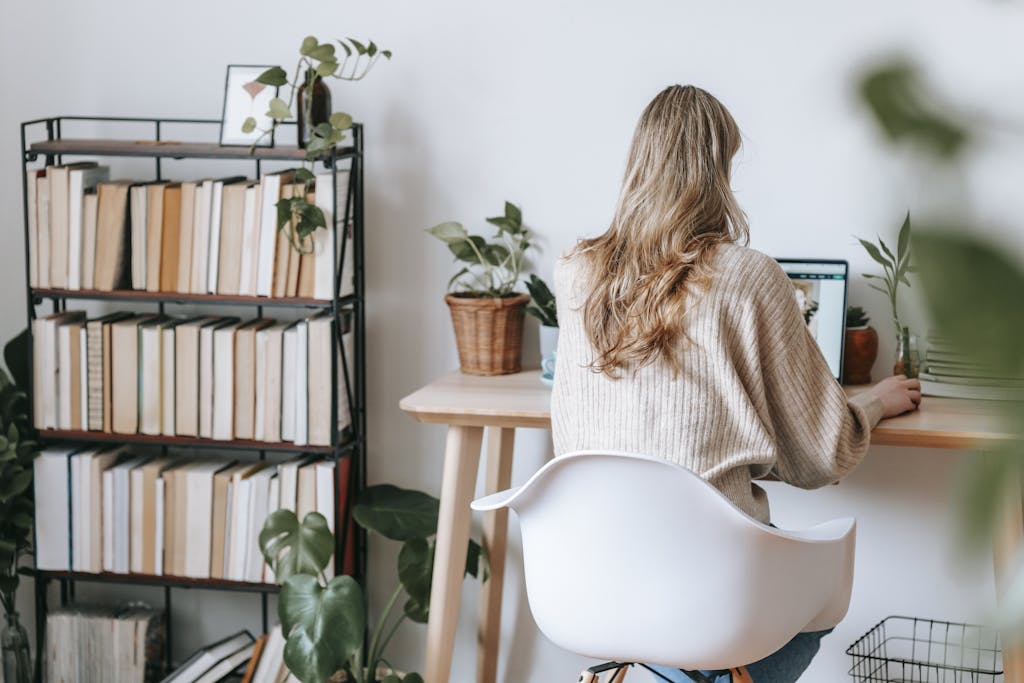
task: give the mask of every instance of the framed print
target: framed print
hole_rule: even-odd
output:
[[[267,114],[271,100],[277,96],[278,88],[260,83],[255,80],[271,66],[250,65],[228,65],[227,70],[220,136],[220,145],[225,146],[245,146],[274,147],[273,132],[264,134],[264,131],[272,130],[272,120]],[[250,116],[256,120],[256,128],[250,133],[243,132],[243,125]]]

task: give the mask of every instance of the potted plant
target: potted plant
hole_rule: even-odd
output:
[[[278,614],[285,639],[284,662],[291,674],[302,683],[322,683],[344,680],[356,683],[424,683],[419,673],[400,674],[392,669],[383,653],[400,625],[406,620],[425,624],[428,617],[439,500],[425,493],[384,484],[366,488],[353,510],[354,521],[363,528],[403,543],[398,557],[396,585],[367,641],[369,625],[366,595],[352,576],[336,576],[327,581],[323,573],[335,547],[334,536],[322,514],[309,512],[300,523],[293,511],[281,509],[268,516],[259,536],[260,549],[282,587],[278,601]],[[487,580],[487,560],[481,545],[470,539],[465,574]],[[404,594],[406,598],[396,617],[393,613]]]
[[[3,607],[5,620],[0,639],[2,650],[3,681],[10,683],[29,683],[32,679],[28,634],[20,623],[15,600],[19,581],[18,568],[20,560],[31,552],[32,528],[34,515],[33,488],[33,460],[37,454],[37,444],[30,439],[31,429],[28,395],[18,386],[28,386],[27,356],[28,332],[24,331],[6,345],[4,355],[11,376],[0,369],[0,603]]]
[[[910,264],[911,256],[910,249],[911,227],[909,211],[898,235],[896,253],[891,250],[879,236],[878,246],[864,239],[857,238],[871,258],[883,267],[884,275],[864,274],[865,279],[880,281],[881,284],[872,283],[870,287],[886,295],[891,307],[896,333],[897,350],[894,374],[903,374],[909,377],[917,377],[919,370],[919,362],[916,336],[910,333],[909,329],[901,323],[898,312],[898,293],[900,283],[911,286],[907,275],[916,271]]]
[[[846,317],[845,348],[843,367],[843,379],[846,384],[867,384],[871,382],[871,371],[878,354],[878,338],[877,331],[869,325],[869,318],[863,308],[858,306],[852,306],[847,309]]]
[[[531,300],[526,309],[526,313],[530,314],[540,322],[539,335],[541,361],[543,374],[542,381],[553,381],[554,368],[558,337],[558,323],[555,297],[546,283],[535,274],[531,274],[526,284]]]
[[[531,297],[526,294],[514,291],[524,268],[524,253],[531,247],[529,231],[523,227],[520,208],[506,201],[504,215],[485,219],[497,228],[495,236],[489,241],[478,235],[470,235],[459,222],[445,222],[428,229],[428,233],[446,243],[458,262],[465,264],[449,281],[449,289],[458,288],[444,296],[452,316],[461,368],[466,374],[495,375],[515,373],[521,371],[522,337],[524,310]]]

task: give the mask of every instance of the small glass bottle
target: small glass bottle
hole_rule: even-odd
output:
[[[312,97],[307,97],[307,88],[313,71],[307,70],[305,77],[297,93],[297,138],[299,147],[305,148],[312,137],[312,132],[316,125],[329,122],[331,110],[331,96],[330,91],[320,76],[315,76],[312,83]]]
[[[4,683],[31,683],[33,676],[31,665],[28,634],[20,623],[18,612],[14,611],[6,614],[6,624],[0,637],[0,649],[2,653],[3,679]]]
[[[917,337],[909,332],[908,327],[903,327],[901,331],[897,336],[897,351],[894,369],[894,375],[904,375],[909,378],[918,378],[920,371],[920,360]]]

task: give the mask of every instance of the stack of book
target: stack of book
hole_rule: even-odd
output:
[[[1024,375],[1009,376],[980,363],[958,350],[946,340],[936,335],[929,335],[927,348],[920,378],[923,394],[933,396],[993,400],[1024,400]]]
[[[69,606],[52,610],[46,616],[46,650],[44,667],[47,681],[102,681],[112,683],[146,683],[158,681],[163,667],[166,638],[164,612],[141,606],[117,607]]]
[[[351,458],[329,461],[310,455],[300,455],[275,465],[266,461],[240,462],[222,459],[189,458],[180,454],[165,456],[138,455],[125,447],[70,446],[43,450],[34,462],[36,506],[36,567],[41,570],[153,575],[268,583],[274,578],[260,551],[258,537],[266,518],[277,509],[293,510],[301,520],[310,512],[321,512],[333,532],[336,519],[345,519]],[[349,574],[354,568],[354,534],[349,533],[344,569]],[[333,560],[326,573],[333,577]]]
[[[242,631],[217,642],[199,649],[185,661],[182,665],[161,681],[161,683],[218,683],[256,657],[264,639],[256,641],[248,631]]]
[[[252,320],[218,317],[179,318],[152,314],[115,313],[89,320],[82,311],[68,311],[33,320],[34,418],[36,429],[86,430],[120,434],[139,434],[290,443],[314,446],[331,446],[331,360],[333,315],[328,310],[294,322],[261,318]],[[351,424],[347,390],[340,363],[337,390],[339,434]],[[342,325],[342,346],[346,358],[352,359],[352,329],[347,316]]]
[[[328,299],[334,296],[333,268],[346,241],[341,296],[352,293],[351,223],[333,250],[334,232],[344,219],[347,210],[348,171],[318,173],[306,200],[323,210],[328,228],[317,230],[301,254],[289,245],[288,230],[277,230],[278,202],[305,192],[305,183],[296,183],[294,170],[268,174],[257,180],[235,177],[178,182],[109,181],[110,169],[91,161],[51,167],[30,174],[28,181],[29,277],[32,288],[110,291],[128,289],[158,292]],[[329,191],[336,180],[337,197]]]

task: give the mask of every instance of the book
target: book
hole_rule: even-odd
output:
[[[287,673],[283,659],[286,640],[280,626],[275,626],[267,635],[267,639],[252,678],[252,683],[279,683]]]
[[[263,518],[265,523],[267,518],[279,509],[280,495],[280,469],[278,466],[270,480]],[[275,575],[271,567],[265,560],[262,555],[262,548],[260,558],[262,566],[262,573],[261,580],[265,583],[273,583]],[[257,539],[262,531],[262,524],[257,531]]]
[[[215,643],[201,648],[188,658],[178,669],[162,680],[162,683],[193,683],[200,680],[204,675],[224,660],[254,643],[254,638],[249,632],[243,630]]]
[[[75,164],[68,168],[68,194],[67,199],[68,221],[68,256],[67,289],[82,289],[83,219],[83,199],[85,192],[92,189],[99,183],[109,179],[109,167],[84,162],[88,165]]]
[[[173,183],[166,186],[163,199],[162,231],[160,253],[157,263],[158,275],[156,281],[150,283],[158,287],[159,291],[168,292],[177,291],[178,283],[179,260],[181,256],[179,252],[182,209],[182,191],[180,183]]]
[[[292,237],[288,241],[285,253],[289,256],[286,272],[284,296],[293,297],[298,295],[299,272],[301,263],[302,251],[312,247],[312,239],[308,238],[304,240],[299,238],[296,230],[298,221],[293,213],[290,223],[290,233]],[[294,183],[290,185],[292,198],[303,198],[305,191],[305,183]]]
[[[255,652],[256,644],[250,643],[221,660],[198,679],[195,683],[216,683],[249,661]]]
[[[145,221],[137,228],[134,223],[135,217],[133,213],[132,245],[133,261],[133,273],[138,262],[141,288],[150,292],[159,292],[162,274],[164,233],[165,201],[166,190],[171,185],[167,182],[159,181],[132,188],[133,197],[137,192],[143,199]],[[144,239],[137,243],[133,240],[138,234]]]
[[[241,280],[242,250],[247,193],[251,186],[249,182],[228,184],[223,186],[221,205],[219,263],[214,291],[220,294],[235,295],[240,294]]]
[[[265,634],[257,639],[254,645],[254,648],[243,676],[241,683],[252,683],[253,677],[267,640],[267,635]]]
[[[48,168],[37,171],[36,189],[37,231],[37,245],[38,275],[37,286],[41,288],[51,287],[50,275],[51,243],[50,202]]]
[[[942,378],[923,372],[919,376],[922,395],[938,397],[1000,401],[1024,401],[1024,389],[1018,387],[998,386],[987,385],[983,383],[974,383],[968,384],[947,382]]]
[[[316,496],[317,487],[316,460],[309,460],[299,466],[297,476],[296,499],[295,513],[300,522],[310,513],[317,511]]]
[[[201,329],[219,322],[220,318],[207,316],[190,319],[179,324],[175,329],[175,434],[181,436],[199,436],[200,361]]]
[[[341,262],[341,251],[345,256],[345,263],[339,265],[342,282],[340,296],[350,295],[353,272],[352,261],[353,250],[348,229],[341,233],[334,248],[334,233],[347,224],[347,201],[349,194],[349,174],[347,170],[337,171],[329,170],[315,175],[314,205],[321,209],[325,217],[326,229],[316,230],[313,235],[314,269],[314,298],[328,300],[334,297],[335,284],[332,278],[334,265]]]
[[[230,541],[229,533],[230,527],[231,503],[230,489],[233,479],[250,468],[252,463],[238,463],[215,472],[213,480],[212,525],[209,576],[214,579],[222,579],[227,578],[227,545]]]
[[[207,271],[204,291],[210,293],[217,293],[221,246],[223,210],[223,190],[228,185],[245,182],[245,177],[237,177],[225,178],[214,181],[211,186],[210,223],[209,225]],[[237,254],[233,255],[237,258]]]
[[[332,350],[334,347],[332,333],[334,318],[331,313],[326,312],[307,319],[308,339],[308,367],[313,368],[323,368],[327,371],[309,372],[307,381],[308,431],[308,444],[313,445],[330,445],[332,436],[331,417],[333,385],[330,371]],[[342,371],[343,366],[339,364],[338,382],[343,384],[344,378]],[[344,407],[339,403],[338,408],[340,414]]]
[[[323,515],[327,521],[328,527],[332,533],[336,533],[335,522],[335,497],[334,493],[335,479],[335,463],[328,460],[319,460],[313,465],[315,477],[316,499],[315,505],[316,511]],[[330,578],[334,576],[335,563],[333,554],[324,571],[326,577]]]
[[[292,259],[293,248],[289,238],[295,220],[291,220],[277,231],[275,250],[275,259],[273,268],[272,289],[272,296],[276,298],[288,296],[289,269]],[[289,182],[282,185],[281,190],[281,201],[286,201],[293,198],[296,184]]]
[[[160,677],[163,666],[166,643],[165,615],[161,611],[134,603],[116,607],[74,604],[50,610],[46,615],[46,650],[39,656],[45,660],[46,681],[87,681],[155,683]]]
[[[45,182],[45,170],[33,171],[28,172],[26,193],[27,201],[29,268],[29,286],[33,288],[40,287],[39,268],[39,186]]]
[[[105,473],[113,467],[127,452],[127,448],[114,446],[102,449],[90,449],[79,453],[72,457],[72,462],[79,460],[79,479],[77,483],[80,494],[79,504],[75,509],[76,531],[73,535],[73,553],[81,562],[77,569],[84,572],[102,572],[105,564],[104,551],[108,535],[112,541],[112,527],[105,524],[104,491],[103,485]]]
[[[139,325],[153,316],[139,315],[119,320],[111,324],[110,346],[111,350],[111,429],[114,433],[129,434],[139,433]]]
[[[147,280],[147,243],[149,231],[148,225],[151,219],[149,201],[149,184],[141,183],[130,187],[129,192],[129,207],[131,242],[130,268],[130,283],[133,290],[142,291],[146,290]]]
[[[185,523],[186,533],[183,575],[193,578],[210,578],[212,530],[214,525],[213,509],[214,505],[214,478],[217,473],[232,464],[221,460],[205,460],[195,462],[183,470],[186,478],[186,504]]]
[[[82,251],[81,258],[82,266],[82,289],[95,289],[95,268],[98,198],[95,189],[90,189],[83,195],[82,210]]]
[[[205,293],[208,273],[211,208],[213,193],[214,179],[205,179],[198,184],[195,192],[192,245],[192,253],[190,273],[190,292],[196,294]]]
[[[194,182],[181,182],[181,200],[179,229],[178,266],[175,291],[186,293],[191,292],[191,267],[193,255],[193,240],[197,202],[197,190],[201,184]]]
[[[49,207],[50,268],[49,285],[55,288],[68,288],[70,267],[69,251],[71,236],[71,215],[70,178],[72,170],[80,170],[98,167],[95,162],[82,162],[73,164],[58,166],[51,166],[47,168]],[[80,254],[80,243],[79,250],[74,252],[76,259]]]
[[[75,451],[74,447],[44,448],[33,461],[35,508],[35,565],[40,570],[66,571],[71,569],[70,539],[70,468],[69,459]]]
[[[272,486],[272,480],[277,477],[277,467],[269,466],[251,475],[248,480],[250,486],[247,537],[244,566],[244,580],[251,582],[262,582],[264,578],[264,559],[258,541],[259,535],[270,511],[270,498]]]
[[[266,462],[260,462],[240,471],[235,472],[231,483],[232,489],[230,512],[229,542],[227,544],[227,561],[228,569],[225,579],[240,581],[246,581],[247,557],[251,551],[250,544],[258,544],[258,538],[250,537],[251,489],[251,478],[269,466]]]
[[[295,430],[293,442],[297,445],[308,445],[308,380],[309,376],[308,353],[308,320],[303,320],[298,322],[296,326],[297,334],[293,375],[295,383]]]
[[[278,233],[277,224],[277,204],[281,196],[282,185],[291,183],[295,171],[287,171],[278,173],[265,174],[261,180],[260,228],[257,255],[256,296],[271,296],[273,292]]]
[[[256,274],[258,266],[258,256],[260,221],[261,213],[262,185],[259,181],[247,186],[243,215],[243,226],[242,241],[239,256],[240,260],[239,269],[239,295],[256,296]]]
[[[304,249],[298,260],[295,288],[295,296],[307,298],[312,298],[315,294],[315,284],[317,232],[325,232],[321,229],[317,229],[303,241]],[[315,192],[311,191],[307,193],[306,199],[309,204],[315,205]]]
[[[230,440],[234,439],[235,409],[235,361],[236,333],[247,324],[236,320],[227,324],[219,326],[213,331],[213,384],[211,438],[219,440]]]
[[[110,529],[112,538],[111,548],[113,553],[112,571],[116,573],[128,573],[130,569],[130,513],[131,509],[130,492],[131,471],[147,462],[150,458],[146,456],[134,456],[122,460],[104,472],[104,478],[109,471],[112,479],[113,489],[111,499],[113,507],[110,516],[113,522],[113,527],[105,527],[104,534]]]
[[[153,459],[132,471],[132,497],[133,513],[131,517],[131,559],[130,568],[132,572],[150,575],[156,574],[157,539],[161,537],[158,528],[157,510],[159,499],[157,488],[161,475],[173,462],[169,457],[162,457]]]
[[[34,420],[38,429],[58,429],[60,406],[59,351],[58,330],[61,325],[85,319],[82,311],[70,311],[35,319],[33,323],[33,380]]]
[[[98,431],[110,430],[105,425],[105,413],[109,395],[110,366],[109,349],[109,327],[111,323],[130,316],[130,313],[119,312],[86,321],[87,369],[87,429]]]
[[[58,341],[58,428],[66,430],[83,430],[81,395],[83,383],[82,371],[84,367],[81,357],[81,346],[85,322],[82,317],[59,324],[57,329]]]
[[[238,323],[238,318],[223,318],[211,325],[200,328],[199,350],[199,436],[205,438],[214,438],[214,416],[216,393],[216,366],[215,333],[222,328],[230,326],[229,335],[233,339],[233,329]],[[234,385],[224,376],[225,370],[221,367],[221,410],[228,411],[231,407],[226,401],[227,388]],[[221,340],[222,354],[229,353],[223,334]],[[222,423],[226,417],[221,417]]]
[[[296,430],[296,402],[297,384],[295,375],[296,357],[298,353],[299,337],[298,322],[284,330],[282,344],[281,409],[280,437],[282,441],[294,441]]]
[[[278,442],[282,440],[282,373],[284,354],[283,343],[286,330],[295,326],[294,322],[285,321],[276,323],[257,332],[257,351],[255,421],[255,438],[263,441]],[[264,341],[261,352],[260,340]]]
[[[255,411],[258,370],[256,349],[258,332],[274,324],[273,320],[263,318],[249,321],[237,328],[235,335],[234,364],[233,372],[234,384],[234,420],[233,431],[236,439],[255,439]]]
[[[179,319],[168,319],[161,328],[160,356],[161,418],[161,433],[166,436],[175,436],[176,408],[176,397],[175,393],[176,385],[176,326],[187,321]]]
[[[164,393],[162,384],[163,374],[163,359],[162,348],[164,328],[173,321],[165,316],[157,316],[141,323],[138,327],[138,376],[139,416],[138,433],[150,435],[159,435],[163,433],[163,410],[162,401]]]
[[[98,196],[96,250],[94,274],[94,288],[101,291],[111,291],[124,288],[127,280],[127,266],[129,259],[130,242],[128,208],[128,194],[131,182],[107,182],[98,184],[97,192]]]
[[[303,454],[294,457],[280,464],[278,470],[280,482],[280,494],[277,509],[284,509],[297,512],[298,476],[298,472],[300,468],[314,461],[314,456]]]

